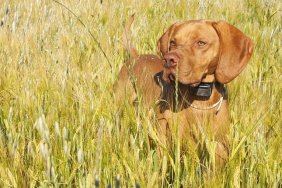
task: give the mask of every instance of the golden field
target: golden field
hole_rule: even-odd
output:
[[[117,176],[122,187],[216,187],[282,187],[282,6],[282,2],[273,0],[198,1],[192,0],[163,1],[138,1],[132,0],[115,1],[75,0],[71,1],[33,0],[0,0],[0,187],[93,187],[99,182],[100,187],[115,186]],[[155,127],[157,123],[153,109],[146,109],[139,106],[136,113],[130,104],[124,107],[123,116],[118,111],[118,107],[113,99],[112,88],[121,67],[128,56],[122,44],[123,25],[132,13],[136,13],[130,36],[130,40],[140,53],[155,53],[157,40],[172,23],[183,20],[194,19],[224,20],[236,26],[254,41],[255,49],[250,63],[240,76],[228,85],[229,99],[229,109],[231,117],[230,129],[231,153],[226,167],[218,174],[209,176],[204,174],[201,167],[212,168],[211,161],[201,164],[199,159],[188,153],[181,157],[177,150],[178,146],[163,159],[158,159],[155,148],[150,147],[150,140],[156,141]]]

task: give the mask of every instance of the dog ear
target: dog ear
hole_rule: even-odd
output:
[[[157,54],[161,57],[163,57],[165,53],[166,54],[169,51],[170,39],[176,25],[179,25],[176,23],[172,25],[171,25],[161,37],[158,41],[157,44]]]
[[[246,36],[239,30],[233,26],[225,22],[214,22],[213,26],[218,34],[219,35],[220,43],[219,61],[215,73],[215,77],[217,81],[223,84],[227,83],[231,81],[240,74],[240,73],[244,68],[248,62],[253,52],[253,44],[250,38]]]

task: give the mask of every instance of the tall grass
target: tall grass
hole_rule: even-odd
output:
[[[131,187],[137,184],[143,187],[209,187],[282,187],[282,181],[282,71],[282,27],[281,23],[282,11],[282,4],[276,0],[225,1],[185,0],[171,1],[129,1],[93,1],[89,0],[79,1],[62,1],[77,17],[62,6],[51,0],[0,0],[0,156],[0,187],[93,187],[99,178],[101,188],[114,183],[118,176],[122,186]],[[132,105],[126,103],[123,114],[118,114],[118,107],[112,99],[112,86],[123,63],[127,56],[122,45],[122,26],[131,13],[136,13],[136,18],[132,28],[131,41],[141,53],[155,53],[156,41],[170,24],[180,20],[197,19],[224,20],[233,24],[253,39],[255,43],[255,51],[250,63],[241,75],[228,85],[231,120],[231,155],[226,167],[219,174],[208,177],[203,173],[197,156],[188,153],[180,158],[177,154],[177,149],[168,153],[164,159],[158,159],[155,148],[150,146],[150,137],[154,142],[158,142],[155,130],[157,123],[153,109],[138,108],[137,116]],[[109,61],[109,63],[89,33],[89,31],[97,38]],[[77,18],[82,20],[87,28],[82,25]],[[212,163],[207,162],[206,168]]]

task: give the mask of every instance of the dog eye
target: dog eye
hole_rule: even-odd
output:
[[[197,44],[199,47],[202,47],[206,45],[207,43],[203,41],[198,41]]]

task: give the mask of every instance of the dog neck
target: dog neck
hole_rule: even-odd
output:
[[[186,88],[181,88],[178,93],[181,93],[181,100],[182,100],[185,107],[190,107],[197,110],[201,110],[202,111],[215,109],[216,111],[214,112],[218,112],[220,108],[222,103],[226,96],[226,90],[223,84],[221,84],[217,82],[212,82],[214,83],[202,83],[198,86],[195,88],[188,88],[188,93]]]
[[[162,72],[155,75],[155,80],[162,89],[160,106],[161,111],[166,111],[164,110],[170,109],[175,112],[180,111],[187,108],[193,108],[199,110],[219,109],[223,100],[226,95],[226,90],[223,85],[215,81],[211,82],[205,82],[211,79],[204,79],[198,86],[194,87],[190,85],[184,85],[180,83],[174,83],[176,82],[169,83],[165,82],[162,78]]]

